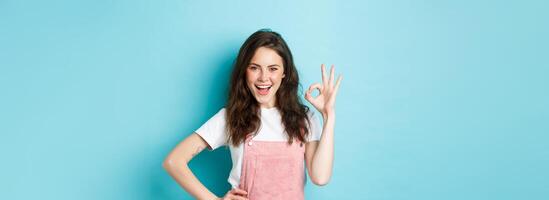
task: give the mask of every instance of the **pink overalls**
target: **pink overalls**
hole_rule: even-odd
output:
[[[300,200],[304,199],[304,184],[305,178],[304,159],[305,145],[296,139],[290,146],[287,141],[282,142],[266,141],[253,141],[251,137],[247,137],[243,146],[244,150],[241,175],[239,188],[248,192],[248,200],[255,200],[279,199],[288,200]]]

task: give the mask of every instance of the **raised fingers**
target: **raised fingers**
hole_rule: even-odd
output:
[[[329,86],[333,86],[334,85],[334,81],[335,69],[334,65],[331,65],[330,73]]]
[[[334,90],[334,95],[337,95],[338,90],[340,85],[340,83],[343,77],[342,75],[339,75],[337,80],[336,83]]]
[[[323,64],[321,64],[322,79],[323,83],[322,81],[323,85],[325,85],[325,87],[328,83],[327,76],[325,70],[326,72],[325,67],[325,65]]]

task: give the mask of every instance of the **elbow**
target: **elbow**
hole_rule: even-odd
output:
[[[167,159],[162,162],[162,166],[164,169],[168,169],[172,166],[170,166],[172,162],[172,160]]]
[[[315,185],[319,186],[323,186],[327,185],[330,181],[332,174],[332,173],[331,169],[316,169],[316,170],[311,168],[311,169],[309,172],[309,176],[311,180]]]
[[[162,167],[166,170],[169,170],[167,171],[183,166],[181,165],[185,165],[188,163],[175,159],[167,157],[162,163]]]
[[[311,180],[315,185],[320,186],[324,186],[328,184],[330,180],[330,177],[322,177],[312,178],[311,176]]]

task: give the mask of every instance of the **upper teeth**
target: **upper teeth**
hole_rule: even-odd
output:
[[[259,86],[259,85],[256,87],[264,89],[265,88],[269,88],[271,86]]]

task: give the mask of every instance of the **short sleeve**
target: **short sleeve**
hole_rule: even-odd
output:
[[[316,141],[320,140],[322,132],[322,128],[320,122],[320,121],[317,115],[314,111],[309,111],[307,114],[309,118],[310,123],[309,130],[310,131],[308,137],[307,141]]]
[[[217,148],[226,144],[227,136],[225,126],[226,125],[225,108],[223,108],[219,111],[206,122],[199,128],[195,132],[205,140],[211,148],[210,150],[213,150]]]

